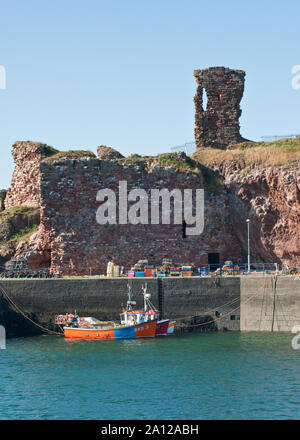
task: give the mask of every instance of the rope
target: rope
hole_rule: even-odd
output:
[[[272,278],[273,295],[273,304],[272,321],[271,332],[273,332],[274,328],[275,315],[276,307],[276,291],[277,279],[277,275],[275,275],[274,282],[273,284],[273,280]]]
[[[231,301],[228,302],[222,305],[208,310],[202,313],[204,314],[208,314],[211,312],[215,312],[213,311],[219,310],[226,306],[230,305],[237,302],[239,299],[240,301],[240,297],[237,297]],[[191,315],[193,316],[188,316],[177,318],[176,319],[177,321],[189,319],[195,318],[196,317],[201,315]]]
[[[240,304],[239,306],[235,308],[221,316],[210,321],[205,322],[197,324],[190,324],[189,327],[198,327],[210,324],[218,321],[229,315],[233,312],[237,310],[242,306]],[[246,300],[245,299],[244,304],[248,302],[254,297],[260,293],[261,292],[257,292],[251,296]],[[182,319],[184,319],[183,317]]]
[[[8,295],[4,288],[0,285],[0,290],[5,297],[14,308],[26,319],[34,325],[42,330],[51,334],[60,335],[64,334],[62,332],[58,332],[51,330],[48,329],[35,322],[26,315],[11,299]]]

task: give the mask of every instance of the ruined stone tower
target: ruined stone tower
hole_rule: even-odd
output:
[[[233,144],[241,142],[245,140],[240,134],[239,118],[241,114],[240,103],[243,95],[244,87],[245,72],[241,70],[234,70],[223,67],[214,67],[206,69],[193,71],[198,85],[196,94],[194,99],[195,105],[195,140],[197,149],[209,146],[215,148],[225,149],[229,144]],[[207,104],[206,111],[203,107],[203,91],[206,90],[207,100]]]

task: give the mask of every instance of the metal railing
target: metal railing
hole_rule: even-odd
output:
[[[214,264],[200,265],[199,270],[199,274],[202,276],[208,276],[212,274],[225,275],[246,275],[250,273],[259,273],[263,275],[270,273],[278,273],[279,268],[277,263],[251,263],[249,268],[247,263],[239,263],[241,264],[226,265],[218,264]]]
[[[279,135],[267,136],[263,136],[261,137],[262,141],[266,142],[270,142],[282,139],[291,138],[291,139],[300,138],[300,134],[290,134],[288,135]]]
[[[186,155],[190,155],[194,153],[196,150],[196,146],[194,141],[190,141],[183,144],[183,145],[171,147],[171,151],[174,152],[178,152],[183,151]]]

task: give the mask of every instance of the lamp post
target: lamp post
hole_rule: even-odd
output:
[[[247,225],[247,229],[248,245],[248,273],[250,273],[250,219],[248,219],[246,221]]]

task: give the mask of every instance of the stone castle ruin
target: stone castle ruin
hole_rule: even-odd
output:
[[[225,149],[229,144],[236,144],[245,141],[240,134],[239,118],[241,115],[240,102],[243,96],[245,76],[245,72],[241,70],[234,70],[222,67],[215,67],[207,69],[193,71],[198,85],[196,94],[194,99],[195,105],[195,136],[196,148],[209,147]],[[203,95],[205,89],[207,97],[207,106],[205,111],[203,107]]]

